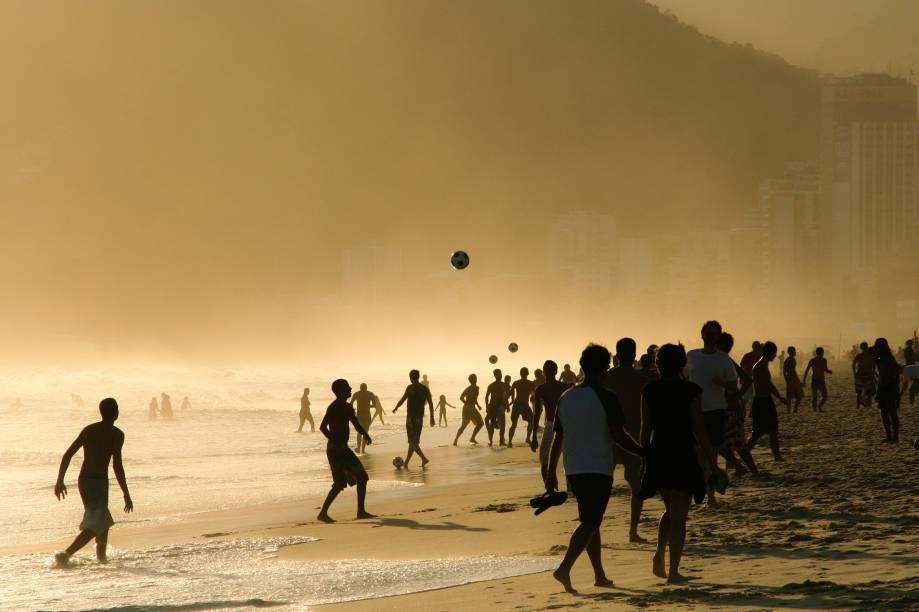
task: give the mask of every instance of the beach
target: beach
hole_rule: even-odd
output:
[[[753,452],[764,474],[734,479],[718,510],[697,506],[690,513],[683,570],[692,580],[686,585],[668,586],[650,573],[653,542],[662,505],[658,499],[647,501],[639,531],[650,543],[630,544],[627,537],[628,490],[619,467],[602,530],[604,563],[615,588],[595,588],[586,558],[576,563],[572,576],[578,595],[564,593],[547,570],[555,568],[576,524],[577,509],[573,501],[535,517],[526,502],[542,491],[536,455],[522,444],[511,449],[467,446],[468,430],[458,447],[451,446],[459,411],[449,410],[450,427],[425,429],[421,444],[432,461],[423,471],[416,462],[404,471],[392,467],[392,456],[403,455],[402,414],[391,415],[362,459],[371,477],[367,508],[379,518],[356,521],[354,490],[345,491],[330,509],[338,524],[321,524],[314,519],[329,483],[320,434],[293,434],[296,411],[254,411],[267,430],[286,429],[274,445],[288,481],[258,474],[261,458],[250,459],[252,475],[245,475],[245,461],[219,457],[215,462],[232,470],[237,488],[261,493],[228,496],[204,480],[172,490],[160,483],[163,502],[181,506],[181,499],[221,499],[219,510],[190,509],[173,518],[156,515],[148,488],[126,450],[125,464],[138,513],[126,516],[120,512],[120,496],[113,478],[110,506],[117,522],[110,535],[111,563],[97,566],[88,547],[78,554],[73,569],[49,569],[51,553],[69,544],[81,513],[75,483],[66,504],[58,504],[49,490],[56,470],[57,446],[42,460],[48,473],[43,500],[69,528],[42,533],[37,525],[27,541],[6,540],[0,552],[3,609],[83,610],[87,609],[154,610],[240,609],[275,606],[281,609],[375,610],[580,609],[828,609],[901,610],[919,607],[917,494],[919,490],[919,454],[910,444],[919,430],[917,409],[903,406],[901,444],[883,445],[878,412],[855,408],[850,376],[836,374],[830,380],[831,399],[820,414],[804,402],[799,413],[788,415],[779,408],[784,463],[775,463],[764,444]],[[312,412],[319,418],[324,410],[317,401]],[[67,481],[75,481],[78,466],[73,465]]]

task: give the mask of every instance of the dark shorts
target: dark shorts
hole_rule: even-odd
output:
[[[463,407],[462,424],[463,428],[471,423],[478,427],[482,425],[483,421],[480,413],[475,405],[468,405]]]
[[[512,407],[511,418],[512,420],[516,420],[521,417],[527,423],[531,422],[533,417],[533,412],[529,405],[521,404],[523,405],[515,405]]]
[[[826,385],[825,380],[812,380],[811,385],[812,394],[815,395],[819,394],[824,397],[828,397],[828,393]]]
[[[567,476],[569,486],[577,501],[579,518],[581,522],[599,526],[603,519],[612,489],[613,477],[601,474],[576,474]]]
[[[856,392],[870,395],[874,394],[876,390],[873,376],[862,376],[856,375],[854,381],[855,388]]]
[[[505,407],[502,405],[488,406],[486,416],[491,422],[491,426],[499,428],[505,423]]]
[[[423,415],[419,417],[407,416],[406,421],[406,430],[409,444],[419,444],[422,430],[424,417]]]
[[[794,399],[802,399],[804,396],[804,389],[799,379],[793,379],[786,382],[786,396],[789,400]]]
[[[705,427],[711,446],[716,448],[724,444],[724,431],[726,420],[726,410],[713,410],[702,413]]]
[[[333,482],[333,486],[344,488],[355,485],[362,482],[367,482],[369,478],[361,462],[350,448],[346,445],[331,445],[327,446],[327,457],[332,474]]]
[[[369,411],[365,412],[359,412],[357,415],[357,419],[359,423],[364,429],[365,431],[369,430],[372,420],[372,416]]]
[[[752,406],[752,434],[754,437],[778,430],[778,418],[775,404],[772,397],[755,397]]]

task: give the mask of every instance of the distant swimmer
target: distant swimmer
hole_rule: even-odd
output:
[[[161,394],[160,405],[160,414],[163,418],[170,419],[173,417],[173,412],[171,404],[171,399],[169,395],[164,392]]]
[[[736,476],[742,476],[746,470],[737,461],[733,454],[735,450],[746,466],[754,476],[758,475],[758,469],[750,452],[746,449],[745,420],[745,412],[741,398],[745,395],[748,388],[752,388],[752,376],[731,358],[730,354],[734,345],[734,338],[729,332],[722,332],[717,345],[719,350],[726,354],[731,360],[740,383],[738,388],[737,381],[725,383],[725,398],[727,405],[724,441],[719,452],[728,459],[728,464],[734,469]]]
[[[157,401],[155,395],[149,404],[148,409],[148,420],[157,420],[159,413],[159,409]]]
[[[642,393],[647,383],[651,380],[648,371],[635,369],[635,364],[637,349],[636,342],[631,338],[621,338],[616,344],[616,366],[605,373],[602,380],[604,387],[610,390],[617,397],[624,416],[624,427],[626,432],[635,439],[639,439],[641,431],[641,403]],[[615,462],[623,465],[625,478],[629,486],[631,494],[630,504],[629,541],[633,543],[647,542],[637,533],[643,505],[643,499],[638,495],[641,483],[642,463],[641,458],[631,453],[622,452],[618,447],[614,447]],[[653,346],[656,354],[657,347]]]
[[[593,567],[595,586],[610,587],[614,585],[605,574],[601,555],[602,547],[600,529],[612,490],[613,444],[617,444],[627,452],[642,456],[646,453],[624,429],[624,416],[615,395],[601,385],[601,378],[610,367],[611,355],[605,347],[591,344],[583,350],[580,360],[585,376],[583,383],[565,392],[558,405],[545,482],[546,492],[558,491],[557,465],[562,455],[568,484],[577,501],[579,525],[571,536],[565,556],[552,576],[570,593],[577,593],[571,584],[570,573],[573,565],[582,552],[586,551]]]
[[[770,439],[770,446],[775,461],[783,461],[780,451],[778,432],[778,418],[773,396],[782,401],[786,401],[775,387],[772,381],[769,365],[777,356],[777,346],[772,341],[767,341],[763,346],[763,352],[762,356],[753,369],[754,398],[752,408],[752,434],[747,443],[747,449],[752,450],[761,436],[768,434]],[[793,354],[789,350],[789,359],[793,359]]]
[[[373,400],[373,393],[369,391],[366,383],[361,383],[359,387],[359,391],[353,394],[350,401],[351,405],[356,408],[356,417],[361,426],[365,431],[369,431],[372,420],[371,411]],[[356,452],[361,453],[365,452],[365,439],[363,435],[357,434],[356,448]]]
[[[78,481],[79,492],[84,506],[84,515],[79,527],[81,532],[66,550],[55,555],[56,566],[66,566],[71,556],[95,538],[97,559],[101,564],[107,561],[107,536],[114,521],[108,507],[109,488],[108,469],[110,461],[124,498],[124,512],[129,513],[133,511],[133,504],[129,492],[122,461],[122,450],[125,438],[124,433],[114,425],[119,415],[117,402],[111,398],[106,398],[98,405],[102,420],[84,428],[66,451],[61,461],[58,478],[54,488],[55,495],[60,501],[68,495],[64,479],[72,457],[82,446],[83,450],[83,461]]]
[[[797,365],[796,356],[796,348],[790,345],[787,350],[788,356],[784,362],[782,371],[786,384],[786,411],[789,413],[793,412],[797,413],[800,404],[804,396],[803,386],[796,370]],[[792,407],[792,400],[794,400],[794,404]]]
[[[438,425],[444,427],[448,427],[446,408],[448,407],[455,410],[455,407],[447,402],[445,395],[440,395],[437,405],[438,415]]]
[[[860,350],[853,359],[852,367],[856,396],[857,406],[864,406],[868,408],[872,406],[876,388],[875,375],[875,360],[867,342],[861,342],[859,346]]]
[[[190,410],[191,408],[191,404],[189,399],[188,396],[184,396],[180,406],[181,411],[182,410]]]
[[[480,414],[481,408],[478,401],[480,391],[477,385],[477,376],[474,374],[470,374],[468,380],[470,384],[461,394],[460,399],[463,406],[462,411],[462,423],[456,434],[453,445],[456,446],[460,437],[466,428],[471,423],[475,426],[469,442],[477,445],[476,436],[483,426],[483,420]]]
[[[536,388],[534,395],[534,434],[531,440],[531,450],[536,451],[538,448],[543,479],[545,480],[548,465],[549,453],[554,427],[555,416],[558,403],[562,395],[570,386],[556,379],[558,368],[556,362],[547,359],[543,368],[546,378],[546,382]],[[537,444],[535,429],[539,422],[540,415],[545,410],[545,424],[541,443]]]
[[[382,425],[385,425],[384,418],[384,410],[381,403],[379,396],[373,393],[373,405],[374,413],[371,420],[371,424],[378,416]]]
[[[885,338],[877,338],[874,344],[875,363],[877,374],[877,402],[885,431],[885,443],[899,443],[899,431],[900,425],[898,411],[900,396],[900,366],[890,348],[888,342]]]
[[[531,405],[535,385],[533,381],[529,380],[529,369],[523,366],[520,370],[520,378],[512,384],[511,399],[512,408],[511,413],[511,424],[508,433],[508,448],[513,447],[513,440],[519,418],[526,422],[526,433],[525,444],[530,445],[533,435],[533,411]]]
[[[563,383],[567,385],[572,386],[576,383],[577,379],[576,373],[572,371],[570,364],[563,364],[563,371],[559,376],[559,380]]]
[[[421,466],[424,467],[429,461],[420,448],[420,440],[424,419],[424,408],[426,403],[430,409],[430,426],[435,427],[434,406],[430,390],[419,382],[420,371],[412,369],[409,373],[410,382],[403,395],[394,408],[394,414],[402,404],[407,402],[406,419],[406,429],[408,441],[408,449],[404,464],[406,468],[416,452],[422,461]]]
[[[489,440],[489,446],[493,446],[494,431],[498,429],[500,434],[499,441],[500,445],[505,445],[505,412],[509,410],[507,402],[508,396],[506,387],[502,380],[502,373],[500,369],[495,369],[493,372],[495,379],[486,389],[486,395],[485,399],[486,409],[485,425]]]
[[[802,384],[806,385],[808,373],[813,370],[813,376],[811,380],[812,402],[813,411],[821,411],[828,398],[828,393],[826,383],[825,375],[833,373],[828,367],[828,363],[824,355],[824,349],[818,346],[815,351],[815,356],[808,363],[804,372]],[[818,393],[821,398],[818,405]]]
[[[351,424],[364,439],[364,444],[369,444],[373,441],[359,422],[353,407],[347,400],[351,395],[351,387],[345,379],[338,379],[333,382],[332,390],[336,398],[329,406],[319,428],[328,440],[326,454],[332,475],[333,483],[317,517],[321,522],[331,523],[335,522],[328,514],[329,507],[341,491],[350,486],[357,486],[357,519],[374,518],[365,508],[366,489],[369,478],[361,462],[348,445]]]
[[[315,432],[314,420],[313,419],[310,408],[311,404],[309,396],[310,394],[310,390],[307,386],[304,390],[300,400],[299,425],[297,432],[301,432],[306,421],[310,422],[311,432]]]

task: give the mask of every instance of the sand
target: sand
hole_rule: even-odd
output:
[[[541,610],[570,607],[584,609],[797,609],[919,609],[919,510],[919,452],[911,447],[919,428],[919,408],[903,407],[902,442],[898,445],[881,444],[882,431],[877,412],[854,408],[848,380],[833,383],[833,398],[823,413],[815,414],[806,403],[798,414],[779,414],[785,463],[774,463],[766,446],[753,451],[764,475],[734,479],[720,509],[692,508],[682,571],[693,579],[684,586],[668,586],[650,573],[660,500],[648,500],[640,527],[649,544],[630,544],[627,539],[628,493],[620,469],[602,531],[604,562],[615,588],[595,588],[586,555],[575,566],[572,576],[579,595],[565,594],[547,572],[406,595],[320,606],[329,610]],[[536,457],[528,448],[453,447],[446,443],[453,428],[429,431],[431,465],[423,473],[417,465],[400,475],[387,462],[392,456],[373,446],[367,460],[373,478],[414,478],[426,486],[378,493],[368,499],[368,509],[380,518],[354,522],[354,492],[346,491],[331,509],[337,525],[319,524],[314,519],[321,498],[205,513],[165,526],[126,526],[112,531],[112,545],[122,548],[219,538],[290,535],[315,536],[322,541],[282,548],[280,557],[305,562],[340,559],[416,560],[487,555],[560,557],[576,524],[576,507],[572,502],[535,517],[526,502],[541,490]],[[67,544],[63,541],[3,549],[0,554],[53,550]]]

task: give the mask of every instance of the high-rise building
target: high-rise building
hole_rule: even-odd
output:
[[[619,250],[617,239],[617,227],[615,217],[605,214],[587,211],[577,211],[560,216],[548,227],[548,266],[550,274],[559,278],[565,289],[581,296],[605,296],[615,289]]]
[[[820,215],[823,221],[829,220],[821,233],[820,250],[831,261],[831,278],[835,287],[864,287],[876,277],[877,266],[890,256],[907,248],[907,240],[916,233],[919,222],[917,210],[917,99],[916,86],[908,80],[881,74],[865,74],[853,77],[831,79],[824,84],[822,95],[820,181]]]

